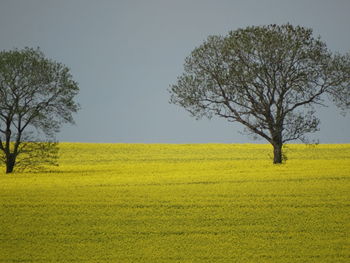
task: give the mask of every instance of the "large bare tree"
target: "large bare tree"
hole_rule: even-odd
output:
[[[54,138],[55,133],[57,133],[63,123],[73,123],[72,113],[77,112],[79,105],[73,100],[79,91],[77,83],[73,80],[68,68],[60,63],[47,59],[39,49],[26,48],[21,50],[4,51],[0,52],[0,160],[6,165],[6,173],[12,173],[15,166],[21,168],[32,168],[40,165],[57,164],[57,160],[58,146]]]
[[[178,78],[177,83],[170,88],[171,102],[185,108],[195,117],[200,118],[205,116],[210,118],[215,115],[225,118],[229,121],[242,123],[248,132],[258,135],[265,139],[272,144],[274,151],[274,163],[282,163],[282,147],[284,143],[295,140],[306,141],[306,134],[318,131],[319,119],[314,115],[316,105],[322,105],[330,99],[344,110],[349,108],[350,88],[350,55],[333,54],[319,37],[314,37],[311,29],[288,24],[283,25],[254,26],[229,32],[228,36],[209,36],[205,42],[197,48],[186,58],[184,66],[184,73]]]

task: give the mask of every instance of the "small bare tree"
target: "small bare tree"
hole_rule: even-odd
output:
[[[318,131],[319,120],[315,115],[315,105],[324,105],[327,94],[338,106],[344,109],[349,109],[350,87],[350,56],[331,53],[320,39],[313,37],[312,30],[298,26],[282,25],[254,26],[230,32],[227,36],[209,36],[203,44],[194,50],[185,60],[184,73],[178,79],[177,83],[170,88],[171,98],[170,102],[182,106],[196,118],[217,116],[225,118],[231,122],[238,122],[244,125],[247,131],[260,136],[272,144],[274,151],[273,163],[282,163],[282,147],[284,143],[298,139],[305,142],[307,133]]]
[[[38,49],[26,48],[22,50],[0,51],[0,159],[6,166],[6,173],[12,173],[15,166],[22,169],[37,167],[40,165],[57,164],[58,152],[58,145],[54,138],[55,133],[57,133],[63,123],[73,123],[72,113],[77,112],[79,105],[73,100],[79,91],[77,83],[73,80],[68,68],[61,64],[46,58],[42,52]]]

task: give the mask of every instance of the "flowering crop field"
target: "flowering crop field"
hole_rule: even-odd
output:
[[[122,262],[297,262],[350,262],[350,145],[321,145],[315,146],[289,145],[287,150],[288,162],[282,165],[272,165],[271,160],[271,147],[267,145],[239,144],[205,144],[183,145],[157,144],[95,144],[61,143],[60,166],[46,172],[5,174],[1,170],[0,179],[0,262]]]

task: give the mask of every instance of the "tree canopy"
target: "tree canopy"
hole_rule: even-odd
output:
[[[178,77],[177,83],[171,86],[169,90],[171,97],[170,102],[182,106],[196,118],[218,116],[226,119],[231,122],[238,122],[244,125],[247,131],[263,138],[274,146],[274,163],[282,163],[282,147],[284,143],[295,140],[305,141],[307,134],[317,131],[319,127],[319,119],[315,116],[316,106],[321,105],[328,101],[327,97],[334,101],[338,107],[345,110],[350,108],[350,56],[331,52],[319,37],[314,37],[312,29],[286,24],[281,25],[253,26],[229,32],[228,36],[210,36],[185,59],[184,73]]]
[[[16,49],[8,51],[0,51],[0,144],[1,160],[6,166],[6,172],[11,173],[14,167],[22,168],[30,168],[48,164],[57,164],[57,160],[58,146],[54,137],[63,123],[74,123],[72,113],[77,112],[79,105],[73,100],[79,91],[78,84],[73,80],[69,70],[65,65],[46,58],[40,49],[25,48],[21,50]]]

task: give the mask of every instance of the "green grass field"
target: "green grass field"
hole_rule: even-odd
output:
[[[308,147],[301,145],[290,145],[287,151],[288,161],[282,165],[271,165],[271,149],[269,145],[200,144],[196,145],[142,144],[94,144],[62,143],[61,148],[61,166],[45,173],[19,173],[8,175],[0,172],[0,262],[158,262],[350,262],[350,145],[320,145],[316,147]]]

